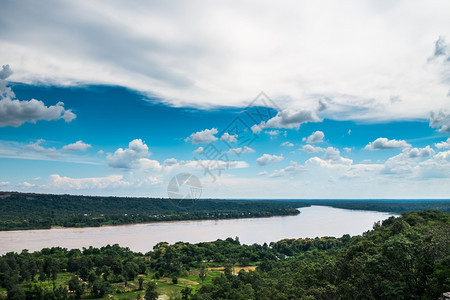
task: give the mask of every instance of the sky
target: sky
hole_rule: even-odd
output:
[[[5,1],[0,2],[0,190],[44,193],[125,196],[168,197],[168,183],[179,173],[189,173],[200,179],[202,198],[265,199],[381,199],[450,198],[450,2],[446,1],[228,1],[133,1]]]

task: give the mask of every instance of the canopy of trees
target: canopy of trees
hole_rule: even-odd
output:
[[[162,278],[184,278],[189,271],[196,270],[198,285],[181,289],[177,297],[185,299],[438,299],[442,293],[450,291],[450,214],[437,211],[424,211],[404,214],[398,218],[392,217],[380,223],[374,224],[374,228],[360,236],[345,235],[340,238],[326,237],[311,239],[287,239],[263,245],[242,245],[237,238],[194,244],[180,242],[171,245],[162,241],[146,254],[136,253],[117,245],[95,248],[74,249],[48,248],[32,253],[25,250],[20,253],[8,253],[0,257],[0,287],[9,299],[58,299],[96,297],[100,298],[116,293],[112,286],[117,283],[127,284],[140,276],[138,289],[147,288],[141,295],[153,300],[160,293],[156,282]],[[224,272],[210,279],[205,267],[220,266],[224,268]],[[233,273],[235,266],[257,265],[256,271]],[[66,281],[60,279],[63,274],[71,274]]]
[[[45,229],[55,226],[70,227],[88,227],[162,221],[241,218],[279,216],[286,215],[295,215],[299,213],[297,207],[308,206],[303,202],[264,201],[198,200],[194,205],[183,207],[177,200],[154,198],[99,197],[89,196],[38,194],[12,193],[0,192],[0,230]]]

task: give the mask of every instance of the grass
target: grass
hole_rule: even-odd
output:
[[[153,274],[139,275],[140,277],[144,277],[143,290],[138,290],[139,286],[138,276],[134,281],[128,281],[126,287],[124,282],[116,283],[111,283],[111,293],[100,299],[130,299],[136,300],[138,296],[143,296],[145,293],[145,288],[148,282],[154,280],[157,284],[157,290],[160,295],[179,295],[181,290],[186,287],[192,288],[194,292],[201,288],[203,284],[211,284],[214,277],[220,277],[223,273],[223,267],[212,267],[206,270],[207,275],[202,285],[202,283],[199,274],[200,269],[194,269],[189,271],[188,276],[180,277],[178,279],[178,283],[174,284],[171,278],[165,277],[155,280],[153,278]],[[72,274],[67,272],[59,273],[55,282],[56,286],[67,286],[69,281],[72,277]],[[245,271],[254,270],[257,266],[249,266],[245,267],[235,267],[237,273],[240,269],[244,269]],[[53,283],[50,279],[49,281],[44,282],[48,289],[53,289]],[[6,289],[2,288],[0,291],[0,295],[6,296]],[[90,295],[85,294],[82,299],[99,299],[90,297]]]

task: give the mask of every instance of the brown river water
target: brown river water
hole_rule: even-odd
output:
[[[83,228],[59,228],[40,230],[0,231],[0,255],[12,251],[19,252],[25,249],[33,251],[48,247],[58,246],[71,249],[91,246],[100,247],[109,244],[117,244],[144,253],[152,250],[153,246],[162,241],[173,243],[180,241],[193,243],[238,237],[241,243],[248,244],[277,241],[286,238],[310,238],[326,236],[340,237],[345,234],[359,235],[368,230],[372,229],[374,222],[386,219],[394,215],[390,213],[340,209],[322,206],[313,206],[298,209],[302,212],[296,216],[218,220],[186,221],[159,222],[153,223]]]

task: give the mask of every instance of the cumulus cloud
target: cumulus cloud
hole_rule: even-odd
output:
[[[353,162],[351,159],[345,158],[340,155],[340,150],[333,147],[329,147],[325,149],[324,159],[329,162],[339,164],[351,165]]]
[[[40,120],[46,120],[48,121],[62,119],[67,122],[70,122],[77,117],[71,110],[64,110],[64,102],[59,102],[55,105],[51,106],[47,106],[41,101],[33,99],[28,101],[22,101],[15,99],[13,100],[9,98],[4,98],[0,100],[0,127],[12,126],[13,127],[18,127],[26,122],[35,123]]]
[[[419,148],[405,149],[404,152],[408,154],[409,157],[414,158],[424,158],[429,157],[435,154],[435,151],[429,146],[424,147],[426,148]]]
[[[276,116],[268,120],[265,124],[265,128],[277,128],[290,129],[294,128],[298,129],[301,124],[309,122],[317,122],[321,121],[321,120],[314,111],[310,110],[300,110],[286,109],[278,112]]]
[[[303,146],[302,145],[302,150],[308,153],[316,153],[320,152],[325,151],[325,149],[317,146],[313,146],[308,144]]]
[[[266,154],[264,154],[256,160],[259,165],[261,166],[265,166],[265,165],[277,163],[284,159],[283,158],[282,154],[281,156]]]
[[[215,127],[211,129],[207,129],[197,132],[193,133],[188,137],[184,140],[187,142],[191,140],[192,144],[209,143],[218,140],[218,138],[214,136],[214,135],[218,133],[218,131]]]
[[[204,152],[204,148],[200,146],[201,147],[199,147],[195,150],[192,152],[195,154],[199,154]]]
[[[242,147],[244,148],[238,147],[240,148],[230,148],[228,151],[228,153],[233,153],[238,155],[248,153],[254,153],[255,151],[255,150],[247,146]]]
[[[441,149],[446,149],[444,148],[450,149],[450,138],[446,139],[448,140],[438,143],[435,144],[436,148]]]
[[[293,147],[294,145],[294,144],[288,141],[284,142],[280,145],[282,146],[287,147]]]
[[[230,134],[226,132],[227,133],[224,133],[220,139],[224,141],[232,142],[236,142],[237,140],[238,135],[236,134],[230,135]]]
[[[262,124],[256,124],[251,127],[251,130],[253,134],[259,134],[264,128],[265,122],[260,123]]]
[[[112,175],[105,177],[78,178],[73,178],[59,175],[55,174],[50,176],[50,183],[43,186],[43,187],[48,188],[60,189],[65,190],[103,189],[107,188],[116,187],[130,186],[131,183],[122,180],[124,176],[120,175]]]
[[[424,148],[418,148],[406,149],[401,153],[386,160],[382,173],[390,175],[400,175],[405,176],[407,175],[411,178],[441,178],[450,176],[450,151],[444,151],[436,153],[429,145]]]
[[[439,111],[438,113],[432,112],[430,114],[430,121],[429,123],[430,127],[435,128],[439,128],[438,131],[443,132],[450,132],[450,114],[444,111]]]
[[[150,154],[148,147],[141,139],[135,139],[129,143],[128,148],[124,149],[120,148],[116,150],[113,154],[108,154],[106,158],[108,165],[113,168],[128,169],[161,169],[159,162],[147,158]]]
[[[401,149],[410,147],[412,146],[405,141],[406,140],[397,140],[395,139],[389,140],[386,138],[381,138],[381,137],[370,143],[366,145],[364,149],[369,150],[376,150],[397,149]]]
[[[319,143],[323,142],[324,137],[324,133],[321,131],[316,131],[310,135],[306,140],[307,143]]]
[[[28,101],[23,99],[23,101],[16,99],[14,94],[11,88],[7,87],[5,79],[9,77],[12,73],[12,71],[9,65],[3,65],[0,74],[0,127],[12,126],[13,127],[18,127],[26,122],[35,123],[40,120],[48,120],[46,121],[62,119],[67,122],[70,122],[77,117],[70,109],[66,110],[63,102],[59,102],[55,105],[51,106],[47,106],[41,101],[34,99]]]
[[[164,166],[171,166],[177,164],[178,160],[177,162],[177,159],[173,158],[168,158],[170,159],[165,159],[163,163]]]
[[[39,140],[33,143],[31,143],[25,146],[24,149],[27,150],[35,152],[44,154],[50,157],[56,157],[61,156],[60,152],[55,148],[54,147],[46,148],[43,146],[41,145],[45,143],[45,140],[43,139],[39,139]]]
[[[86,151],[89,147],[90,149],[91,145],[83,142],[84,141],[80,140],[76,142],[71,144],[66,145],[62,147],[62,151],[73,152],[79,152]]]
[[[10,76],[13,74],[13,73],[9,65],[9,64],[2,66],[2,70],[0,70],[0,80],[5,80]]]
[[[10,184],[10,182],[6,181],[0,181],[0,187],[2,187],[6,186]]]
[[[293,175],[305,172],[308,169],[304,166],[297,163],[299,162],[291,161],[290,162],[289,166],[279,170],[275,170],[272,174],[269,175],[269,177],[280,177],[286,175]]]

